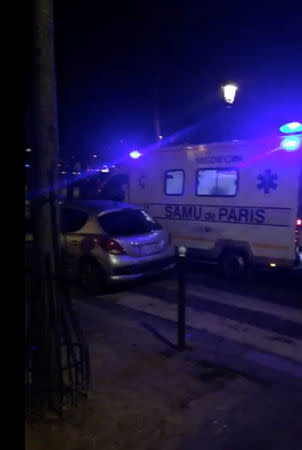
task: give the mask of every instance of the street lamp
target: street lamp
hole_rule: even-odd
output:
[[[231,82],[222,86],[223,95],[225,102],[231,105],[234,102],[237,90],[238,90],[238,85],[232,82]]]
[[[238,89],[238,85],[236,83],[232,82],[228,82],[222,86],[222,90],[224,101],[226,102],[227,106],[227,107],[230,111],[233,103],[234,103],[236,95]],[[231,138],[233,141],[234,137],[234,125],[233,127],[234,118],[232,117],[228,117],[227,123],[228,133],[227,133]],[[230,115],[233,116],[233,114]]]

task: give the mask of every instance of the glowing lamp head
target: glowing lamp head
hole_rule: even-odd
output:
[[[238,86],[236,84],[232,83],[225,84],[222,88],[224,99],[227,102],[225,103],[231,104],[234,102],[237,90],[238,90]]]
[[[301,144],[301,138],[298,136],[290,136],[285,138],[284,138],[281,143],[281,148],[289,152],[298,150]]]
[[[298,218],[296,221],[296,226],[298,227],[302,226],[302,219]]]
[[[302,123],[298,122],[293,122],[282,125],[279,130],[283,133],[289,134],[290,133],[297,133],[302,132]]]
[[[142,155],[139,151],[135,150],[134,150],[130,152],[129,155],[132,159],[137,159],[141,157]]]

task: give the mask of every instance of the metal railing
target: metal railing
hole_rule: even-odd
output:
[[[26,406],[27,410],[41,410],[46,408],[60,414],[64,406],[75,405],[80,397],[87,396],[88,392],[90,375],[89,364],[89,353],[86,341],[78,322],[71,300],[67,283],[63,278],[54,278],[50,270],[49,257],[43,262],[46,269],[42,272],[46,275],[41,279],[41,270],[36,270],[37,260],[32,253],[26,255],[25,271],[25,384]]]

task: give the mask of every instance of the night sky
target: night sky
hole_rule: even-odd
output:
[[[255,1],[222,2],[162,1],[160,6],[156,2],[144,1],[116,3],[91,0],[55,0],[55,14],[61,150],[67,159],[73,152],[84,156],[97,152],[102,160],[114,159],[130,148],[147,145],[154,141],[153,111],[154,85],[158,90],[160,112],[161,134],[165,137],[180,130],[190,129],[186,134],[181,136],[182,141],[195,142],[244,137],[278,131],[278,125],[284,121],[302,119],[302,8],[298,2],[279,7],[276,2],[263,2],[257,8]],[[220,85],[229,79],[237,82],[240,87],[237,103],[232,110],[227,109],[221,99]]]

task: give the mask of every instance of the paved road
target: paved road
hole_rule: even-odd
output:
[[[202,265],[192,262],[187,265],[186,311],[187,337],[188,342],[207,350],[219,351],[223,362],[227,364],[241,359],[248,370],[250,366],[257,365],[264,370],[275,370],[280,375],[291,376],[302,381],[302,292],[301,273],[290,274],[282,272],[256,274],[252,279],[239,283],[226,282],[218,273],[215,266]],[[127,314],[149,327],[159,339],[175,344],[178,293],[175,273],[171,273],[167,278],[155,279],[119,289],[106,295],[87,300],[102,308],[112,309],[115,314]]]
[[[250,279],[234,283],[226,281],[220,274],[216,265],[201,264],[197,262],[192,261],[187,263],[187,271],[190,282],[210,287],[216,287],[226,291],[249,296],[257,297],[277,303],[299,307],[302,308],[302,269],[292,271],[276,270],[259,271],[253,274]]]

